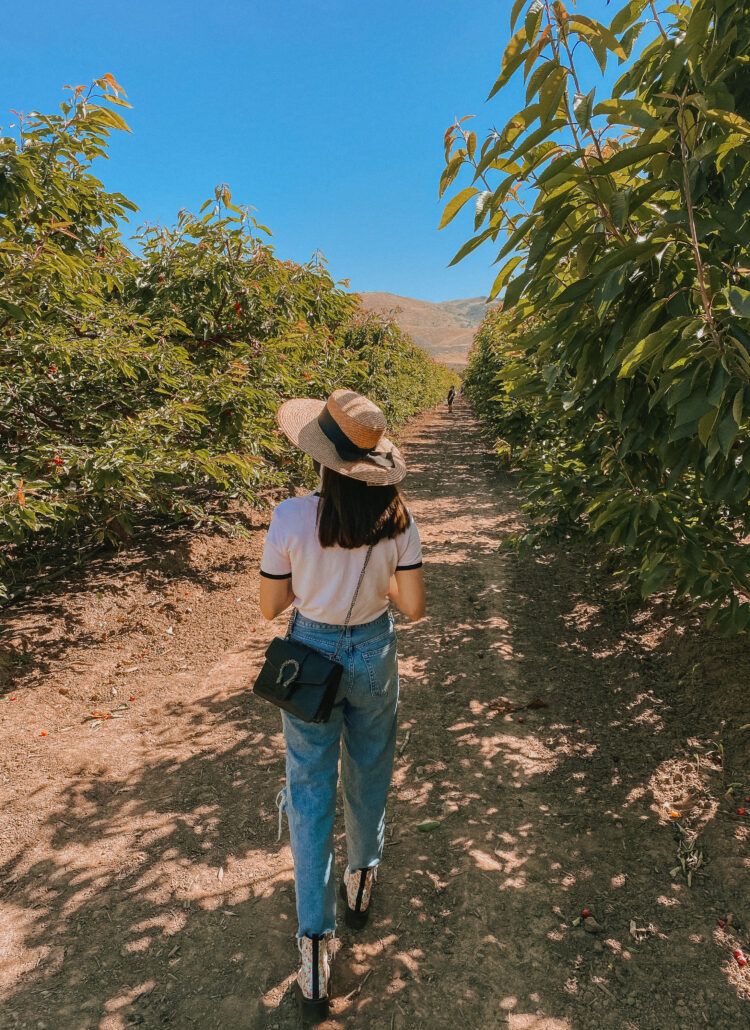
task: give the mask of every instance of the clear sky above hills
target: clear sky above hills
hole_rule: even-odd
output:
[[[99,171],[108,188],[122,191],[141,207],[137,221],[173,223],[181,206],[196,210],[218,182],[228,182],[237,203],[254,205],[258,219],[272,229],[278,256],[305,260],[320,248],[336,278],[348,277],[354,290],[392,292],[434,301],[483,294],[491,286],[493,253],[485,248],[452,269],[445,266],[472,230],[469,214],[439,233],[438,180],[443,167],[442,133],[455,116],[474,114],[479,135],[494,123],[501,127],[524,98],[506,95],[484,104],[509,36],[510,0],[474,0],[466,4],[445,0],[133,0],[118,5],[75,0],[34,0],[4,6],[0,73],[0,125],[13,120],[7,109],[55,111],[65,83],[85,83],[110,71],[124,87],[135,110],[125,113],[135,133],[114,139],[110,162]],[[610,21],[605,0],[579,0],[579,10]]]

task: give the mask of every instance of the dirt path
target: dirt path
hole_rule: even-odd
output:
[[[564,549],[522,561],[495,548],[521,517],[512,479],[499,474],[472,416],[463,408],[426,414],[410,433],[408,495],[425,543],[430,613],[423,623],[401,627],[402,705],[389,834],[371,925],[358,937],[344,930],[336,965],[332,1028],[509,1027],[513,1030],[736,1028],[749,1021],[750,965],[741,970],[731,950],[750,946],[750,820],[735,811],[750,792],[748,662],[740,644],[728,645],[655,607],[628,627],[606,574]],[[118,1030],[129,1027],[292,1029],[297,1020],[288,990],[294,972],[294,893],[288,835],[278,844],[274,798],[283,781],[283,751],[277,715],[246,691],[274,626],[262,625],[254,602],[264,519],[255,515],[257,532],[244,542],[180,534],[92,567],[84,578],[4,614],[0,653],[0,1020],[1,1029]],[[688,889],[678,852],[689,860],[705,853]],[[585,907],[594,914],[598,933],[572,924]],[[122,719],[80,720],[123,703]],[[722,744],[725,768],[705,753]],[[429,833],[415,829],[426,818],[440,823]]]

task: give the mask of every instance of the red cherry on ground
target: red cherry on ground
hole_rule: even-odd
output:
[[[135,700],[135,697],[131,695],[129,699],[131,702]]]
[[[47,731],[41,731],[41,736],[45,736],[47,735]]]
[[[585,919],[590,917],[591,913],[589,909],[585,908],[581,911],[581,918]]]
[[[735,949],[733,952],[734,957],[737,958],[743,957],[743,952],[739,949]]]
[[[717,920],[719,927],[723,928],[727,925],[725,920],[718,919],[720,920]]]
[[[738,807],[737,812],[740,816],[744,816],[745,814],[745,809],[743,808],[739,808]]]
[[[519,723],[524,723],[524,721],[525,721],[523,717],[519,717],[518,720]]]
[[[743,967],[747,965],[747,960],[743,957],[739,957],[736,961],[740,967]]]

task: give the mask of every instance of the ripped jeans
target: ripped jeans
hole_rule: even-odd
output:
[[[335,931],[336,885],[333,836],[340,744],[341,748],[341,774],[349,870],[376,867],[381,860],[385,835],[385,806],[391,780],[397,727],[398,683],[396,637],[390,612],[367,624],[347,628],[338,657],[345,669],[329,722],[308,724],[285,711],[281,711],[286,748],[286,783],[280,805],[287,814],[294,865],[299,937]],[[291,636],[333,657],[342,627],[316,622],[296,614]]]

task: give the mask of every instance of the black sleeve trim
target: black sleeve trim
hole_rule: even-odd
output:
[[[416,563],[409,565],[401,565],[396,567],[396,571],[407,571],[417,569],[423,567],[423,563],[424,562],[420,561]]]
[[[284,574],[273,574],[266,572],[261,569],[260,572],[260,576],[266,578],[274,580],[283,580],[292,578],[292,573]]]

